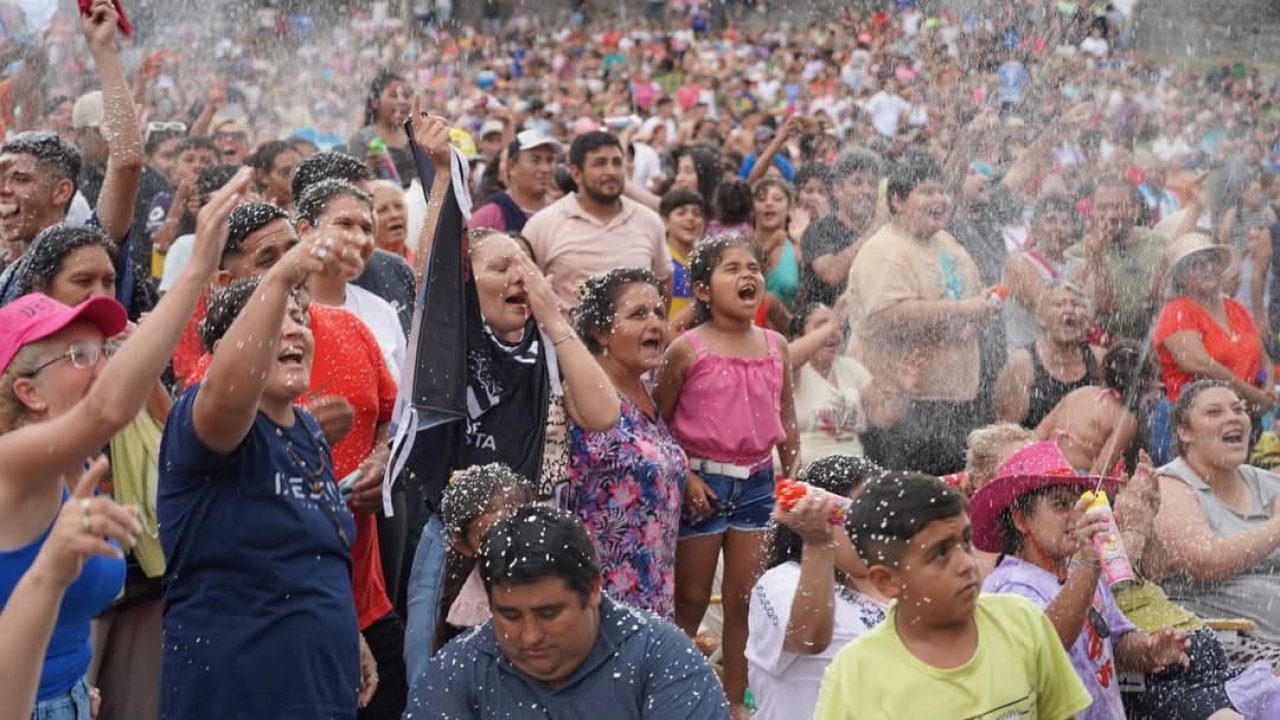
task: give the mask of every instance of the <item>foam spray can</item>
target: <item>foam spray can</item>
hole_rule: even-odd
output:
[[[1092,540],[1105,582],[1114,592],[1136,583],[1137,579],[1124,547],[1107,494],[1099,489],[1096,493],[1091,491],[1086,492],[1081,496],[1088,504],[1085,513],[1105,516],[1109,526],[1106,531],[1095,534]]]

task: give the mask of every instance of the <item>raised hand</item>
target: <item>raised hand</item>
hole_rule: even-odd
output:
[[[197,215],[196,239],[188,267],[200,274],[201,279],[207,279],[217,268],[228,238],[228,219],[232,210],[242,201],[252,179],[252,168],[245,167],[240,169],[223,187],[213,193]]]
[[[410,118],[414,141],[425,151],[438,172],[451,172],[450,130],[447,120],[441,116],[424,114],[421,109],[422,97],[415,95]]]
[[[97,49],[114,48],[119,17],[111,0],[93,0],[87,12],[83,13],[82,22],[84,36],[90,48]]]
[[[78,480],[70,497],[61,509],[48,538],[43,545],[33,565],[33,571],[42,572],[61,587],[66,588],[79,577],[85,561],[94,555],[109,557],[121,557],[121,548],[132,548],[142,528],[134,508],[119,505],[106,497],[94,497],[93,491],[110,467],[105,457],[100,457]],[[119,547],[109,544],[113,539]]]

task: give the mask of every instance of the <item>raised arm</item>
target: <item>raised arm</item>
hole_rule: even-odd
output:
[[[795,654],[816,655],[825,651],[833,640],[835,607],[835,547],[832,536],[832,526],[828,521],[835,506],[831,499],[823,495],[811,494],[799,499],[789,512],[775,506],[772,520],[789,528],[802,538],[799,580],[793,594],[787,619],[782,649]]]
[[[1155,522],[1157,536],[1164,546],[1170,566],[1183,572],[1195,580],[1212,582],[1227,579],[1256,565],[1280,547],[1280,515],[1274,515],[1251,530],[1228,537],[1220,538],[1213,536],[1202,508],[1193,490],[1176,478],[1161,475],[1159,479],[1161,506]]]
[[[449,143],[449,127],[444,118],[437,116],[424,116],[421,110],[421,96],[415,96],[411,115],[412,123],[411,141],[423,149],[430,159],[435,170],[432,186],[428,189],[424,188],[427,193],[427,205],[425,219],[417,241],[413,267],[417,290],[421,289],[445,198],[451,184],[452,154]]]
[[[104,105],[101,131],[108,147],[109,154],[103,183],[96,209],[98,219],[104,232],[115,241],[122,242],[127,238],[132,223],[134,208],[142,176],[144,159],[136,109],[127,82],[115,39],[118,16],[111,0],[94,0],[90,13],[84,20],[84,33],[90,52],[94,59],[102,86]]]

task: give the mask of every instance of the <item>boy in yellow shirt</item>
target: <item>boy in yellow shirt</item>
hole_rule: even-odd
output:
[[[980,595],[980,579],[972,548],[972,532],[963,496],[936,478],[915,473],[897,473],[872,482],[853,503],[848,523],[856,549],[869,567],[868,577],[882,593],[895,600],[884,622],[837,653],[824,676],[814,720],[898,720],[902,718],[963,718],[967,720],[1067,720],[1091,705],[1090,696],[1077,677],[1051,623],[1033,603],[1013,595]]]

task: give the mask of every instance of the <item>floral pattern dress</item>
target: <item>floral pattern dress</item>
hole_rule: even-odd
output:
[[[651,419],[628,398],[622,397],[620,423],[606,432],[587,432],[575,425],[570,426],[569,459],[570,481],[560,488],[560,506],[580,517],[596,546],[602,570],[602,587],[612,598],[636,608],[645,609],[669,619],[674,616],[674,570],[679,517],[688,470],[688,459],[661,419]]]

